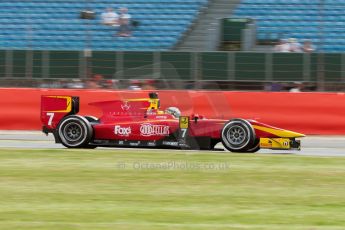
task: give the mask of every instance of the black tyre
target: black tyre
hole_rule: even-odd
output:
[[[256,138],[254,129],[250,123],[246,120],[242,119],[233,119],[224,125],[224,126],[221,133],[221,137],[223,145],[226,149],[232,152],[250,152],[257,149],[258,143],[256,142]]]
[[[60,123],[58,127],[58,134],[62,144],[66,147],[71,148],[83,148],[88,147],[88,143],[91,141],[93,134],[93,129],[89,121],[85,118],[81,116],[76,115],[72,115],[66,117],[60,121]]]
[[[258,138],[256,138],[254,142],[253,146],[244,151],[246,153],[254,153],[260,150],[260,139]]]
[[[94,124],[99,123],[98,121],[100,120],[96,117],[92,116],[84,116],[84,118],[88,120],[90,123],[90,124]],[[83,148],[88,149],[93,149],[97,148],[97,145],[92,145],[88,144],[84,146],[83,147]]]
[[[85,116],[83,117],[89,121],[89,122],[93,123],[97,123],[98,122],[98,118],[97,118],[93,116]]]

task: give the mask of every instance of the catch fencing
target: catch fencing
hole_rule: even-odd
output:
[[[138,79],[136,80],[152,79],[158,81],[203,82],[207,85],[220,82],[225,86],[227,82],[236,83],[252,83],[258,86],[256,90],[264,89],[265,84],[275,82],[286,83],[303,82],[320,91],[326,90],[343,91],[345,83],[345,53],[280,53],[266,52],[262,53],[254,52],[128,52],[102,51],[43,51],[21,50],[1,50],[0,55],[0,86],[11,86],[11,82],[28,83],[42,81],[70,80],[75,79],[83,81],[97,75],[101,75],[104,79],[119,80]],[[230,85],[224,89],[231,89]],[[194,84],[193,88],[198,88]]]

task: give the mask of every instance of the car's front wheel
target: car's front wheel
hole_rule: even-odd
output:
[[[221,137],[223,145],[226,149],[232,152],[250,152],[257,151],[259,147],[257,141],[256,143],[256,138],[254,129],[250,123],[246,120],[242,119],[233,119],[224,125],[221,133]]]
[[[260,150],[260,140],[259,138],[255,138],[257,139],[255,140],[253,145],[251,146],[253,147],[251,147],[244,151],[244,152],[249,153],[254,153]]]
[[[89,142],[91,141],[93,134],[93,129],[89,121],[85,118],[81,116],[76,115],[72,115],[66,117],[62,119],[58,127],[58,134],[62,144],[66,147],[71,148],[82,148],[87,147]]]

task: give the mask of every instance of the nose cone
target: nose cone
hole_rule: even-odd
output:
[[[297,132],[286,130],[280,130],[279,135],[280,137],[293,138],[305,137],[305,135]]]
[[[271,126],[261,123],[257,123],[252,122],[253,128],[263,134],[263,136],[268,137],[275,137],[290,138],[294,138],[305,137],[305,135],[300,133],[275,127]]]

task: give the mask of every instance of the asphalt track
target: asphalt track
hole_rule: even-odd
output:
[[[302,147],[301,151],[287,151],[271,150],[263,149],[258,152],[260,154],[292,154],[303,155],[326,156],[338,156],[345,157],[345,136],[308,136],[302,139]],[[60,144],[55,144],[53,137],[51,134],[47,136],[39,131],[9,131],[0,131],[0,148],[6,149],[10,148],[37,149],[61,149],[66,148]],[[216,147],[222,148],[222,146],[220,145]]]

